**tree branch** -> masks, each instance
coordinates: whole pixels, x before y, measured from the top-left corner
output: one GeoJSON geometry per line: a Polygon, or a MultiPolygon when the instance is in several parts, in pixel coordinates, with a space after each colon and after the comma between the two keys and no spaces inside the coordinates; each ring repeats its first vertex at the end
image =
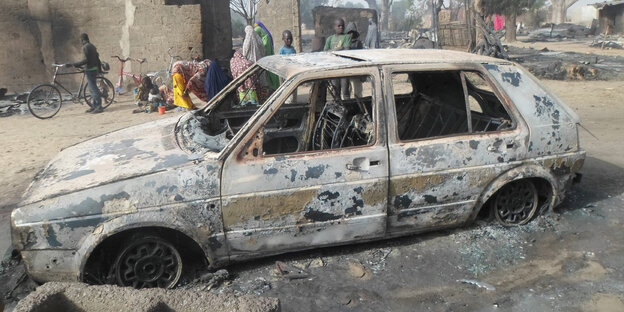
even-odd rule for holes
{"type": "Polygon", "coordinates": [[[566,8],[566,9],[571,7],[571,6],[577,2],[579,1],[577,0],[568,0],[565,2],[566,8]]]}

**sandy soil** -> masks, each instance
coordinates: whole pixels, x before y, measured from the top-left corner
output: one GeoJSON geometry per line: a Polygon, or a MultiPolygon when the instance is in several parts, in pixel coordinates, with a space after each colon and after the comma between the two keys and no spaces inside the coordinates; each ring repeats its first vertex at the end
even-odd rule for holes
{"type": "Polygon", "coordinates": [[[86,106],[72,103],[64,104],[59,113],[51,119],[39,120],[30,115],[17,115],[6,117],[0,119],[0,143],[4,147],[0,153],[0,163],[4,164],[0,174],[0,181],[3,181],[3,186],[0,190],[0,212],[6,212],[6,207],[15,204],[36,173],[44,167],[50,159],[63,148],[80,142],[104,133],[161,118],[175,114],[179,115],[183,112],[169,111],[164,115],[141,113],[132,114],[132,110],[136,108],[130,96],[121,96],[118,100],[106,109],[104,113],[94,115],[85,113],[86,106]]]}

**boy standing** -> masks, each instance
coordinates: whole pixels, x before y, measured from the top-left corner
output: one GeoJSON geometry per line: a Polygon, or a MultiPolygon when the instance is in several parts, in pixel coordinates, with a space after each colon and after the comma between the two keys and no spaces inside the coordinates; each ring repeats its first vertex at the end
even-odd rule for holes
{"type": "MultiPolygon", "coordinates": [[[[293,40],[292,33],[288,30],[284,30],[282,34],[282,39],[284,43],[284,46],[280,48],[279,53],[281,55],[287,55],[296,54],[296,50],[295,49],[292,45],[293,40]]],[[[297,89],[295,89],[289,99],[289,103],[295,103],[297,99],[297,89]]]]}
{"type": "Polygon", "coordinates": [[[289,30],[285,30],[282,34],[282,39],[284,43],[284,46],[280,48],[279,53],[281,55],[285,55],[296,54],[296,51],[294,47],[292,47],[293,38],[292,34],[289,30]]]}
{"type": "Polygon", "coordinates": [[[334,30],[335,34],[328,37],[325,43],[324,51],[331,51],[348,49],[351,43],[351,39],[349,35],[344,34],[345,21],[341,18],[339,18],[334,21],[334,30]]]}

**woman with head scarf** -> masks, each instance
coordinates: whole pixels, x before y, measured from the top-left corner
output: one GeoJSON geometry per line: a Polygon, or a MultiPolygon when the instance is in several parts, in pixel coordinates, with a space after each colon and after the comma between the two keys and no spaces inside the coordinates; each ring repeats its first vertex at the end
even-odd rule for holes
{"type": "Polygon", "coordinates": [[[265,49],[262,43],[262,40],[258,34],[254,30],[252,26],[245,26],[245,38],[243,42],[242,55],[250,61],[254,63],[258,61],[261,58],[265,56],[265,49]]]}
{"type": "MultiPolygon", "coordinates": [[[[274,45],[272,35],[262,22],[257,21],[254,26],[254,31],[258,34],[261,39],[265,54],[264,56],[274,55],[274,45]]],[[[272,73],[267,73],[269,85],[272,89],[277,89],[280,84],[279,77],[272,73]]]]}
{"type": "Polygon", "coordinates": [[[195,106],[188,95],[189,91],[196,95],[200,100],[205,101],[209,100],[205,90],[204,85],[206,74],[211,63],[210,59],[199,62],[178,61],[173,64],[172,70],[174,93],[174,105],[185,108],[188,110],[195,109],[195,106]]]}
{"type": "Polygon", "coordinates": [[[274,45],[272,35],[262,22],[258,21],[257,21],[254,26],[254,30],[260,37],[262,41],[263,45],[265,49],[265,56],[273,55],[274,53],[274,45]]]}
{"type": "MultiPolygon", "coordinates": [[[[258,106],[258,99],[256,89],[256,84],[252,76],[252,78],[247,79],[241,84],[237,90],[239,94],[239,98],[241,106],[251,105],[258,106]]],[[[246,58],[240,50],[236,50],[230,62],[230,68],[233,78],[235,79],[238,77],[250,67],[254,64],[252,61],[246,58]]]]}

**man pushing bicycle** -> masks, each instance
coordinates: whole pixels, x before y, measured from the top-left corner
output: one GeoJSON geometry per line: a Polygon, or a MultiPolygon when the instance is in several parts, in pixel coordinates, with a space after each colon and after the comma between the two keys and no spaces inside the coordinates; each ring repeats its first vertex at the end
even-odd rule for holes
{"type": "Polygon", "coordinates": [[[89,36],[85,33],[83,33],[79,36],[83,45],[82,48],[84,56],[84,60],[71,64],[66,65],[77,67],[85,66],[84,72],[93,98],[93,102],[90,108],[85,112],[94,114],[101,113],[103,110],[101,103],[101,94],[96,83],[96,78],[100,69],[100,64],[99,55],[95,46],[89,41],[89,36]]]}

